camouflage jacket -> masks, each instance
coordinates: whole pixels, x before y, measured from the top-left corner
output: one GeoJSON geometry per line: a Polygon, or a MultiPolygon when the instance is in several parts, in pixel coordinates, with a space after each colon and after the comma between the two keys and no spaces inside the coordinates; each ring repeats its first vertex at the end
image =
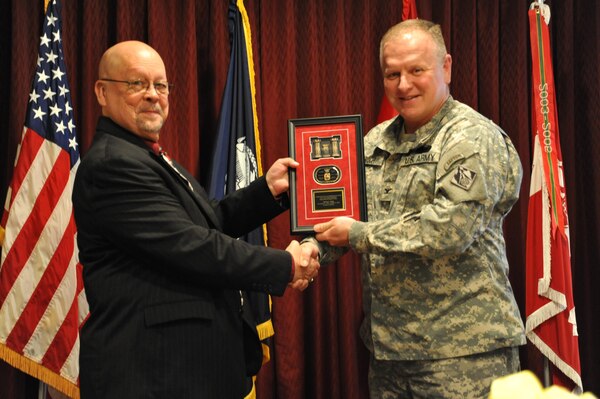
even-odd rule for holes
{"type": "Polygon", "coordinates": [[[402,125],[401,117],[384,122],[373,128],[365,137],[365,164],[367,187],[368,222],[355,222],[350,231],[350,246],[362,255],[363,303],[366,312],[361,334],[366,344],[377,359],[400,360],[433,359],[466,355],[525,343],[524,328],[508,277],[508,266],[502,227],[504,218],[518,198],[522,175],[522,168],[517,152],[507,135],[491,121],[467,106],[450,97],[433,119],[416,132],[414,141],[400,142],[398,138],[402,125]]]}

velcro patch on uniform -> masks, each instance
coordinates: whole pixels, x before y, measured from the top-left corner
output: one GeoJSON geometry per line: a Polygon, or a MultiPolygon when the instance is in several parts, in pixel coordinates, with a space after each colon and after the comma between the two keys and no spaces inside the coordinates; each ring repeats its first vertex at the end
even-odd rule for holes
{"type": "Polygon", "coordinates": [[[469,190],[476,178],[476,173],[462,165],[459,165],[456,169],[452,178],[451,182],[457,186],[462,188],[465,190],[469,190]]]}
{"type": "Polygon", "coordinates": [[[465,158],[465,156],[461,153],[453,155],[450,159],[449,159],[446,161],[443,167],[445,171],[448,171],[452,165],[456,162],[465,158]]]}
{"type": "Polygon", "coordinates": [[[400,163],[402,167],[420,164],[431,163],[435,163],[439,162],[440,157],[440,153],[432,153],[426,152],[428,153],[422,153],[407,155],[401,158],[400,163]]]}

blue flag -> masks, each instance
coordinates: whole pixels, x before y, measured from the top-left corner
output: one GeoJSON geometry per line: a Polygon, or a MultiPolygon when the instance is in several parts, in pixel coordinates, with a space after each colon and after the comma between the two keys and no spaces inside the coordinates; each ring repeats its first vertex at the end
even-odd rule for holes
{"type": "MultiPolygon", "coordinates": [[[[249,20],[242,0],[231,0],[229,7],[229,26],[231,50],[227,79],[223,95],[217,137],[214,150],[208,187],[208,193],[212,198],[221,199],[226,195],[249,184],[262,174],[255,96],[254,75],[249,20]]],[[[263,341],[274,334],[270,316],[270,296],[262,293],[246,293],[256,320],[259,336],[263,341]]],[[[239,238],[256,245],[265,245],[264,228],[254,230],[244,237],[239,238]]],[[[263,363],[269,359],[269,346],[263,344],[263,363]]]]}
{"type": "MultiPolygon", "coordinates": [[[[241,8],[232,0],[229,7],[229,25],[231,49],[228,73],[222,101],[217,137],[208,188],[209,195],[216,199],[221,199],[225,195],[245,186],[262,174],[260,161],[257,157],[258,132],[254,102],[254,94],[253,73],[251,54],[251,43],[246,41],[244,19],[245,9],[241,8]]],[[[241,0],[239,6],[244,7],[241,0]]]]}

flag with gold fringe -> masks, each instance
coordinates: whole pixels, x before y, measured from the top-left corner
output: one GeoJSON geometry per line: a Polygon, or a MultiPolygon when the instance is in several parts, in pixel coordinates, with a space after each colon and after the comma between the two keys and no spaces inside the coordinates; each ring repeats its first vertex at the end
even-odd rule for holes
{"type": "Polygon", "coordinates": [[[54,0],[47,6],[39,47],[37,65],[27,107],[26,118],[1,221],[4,235],[0,265],[0,358],[13,366],[42,381],[73,398],[79,397],[79,329],[88,313],[81,277],[71,199],[72,183],[80,160],[73,117],[73,111],[62,46],[61,29],[61,10],[59,0],[54,0]]]}
{"type": "MultiPolygon", "coordinates": [[[[246,186],[262,174],[261,152],[255,95],[254,70],[250,24],[243,0],[231,0],[229,7],[229,23],[231,50],[227,79],[223,95],[216,143],[212,161],[208,189],[208,193],[212,198],[221,199],[225,195],[246,186]]],[[[263,342],[263,364],[269,360],[270,352],[266,340],[274,334],[271,318],[271,300],[269,295],[249,291],[246,295],[257,322],[258,335],[263,342]]],[[[239,238],[256,245],[266,245],[266,226],[239,238]]],[[[253,378],[246,398],[254,398],[256,394],[253,378]]]]}

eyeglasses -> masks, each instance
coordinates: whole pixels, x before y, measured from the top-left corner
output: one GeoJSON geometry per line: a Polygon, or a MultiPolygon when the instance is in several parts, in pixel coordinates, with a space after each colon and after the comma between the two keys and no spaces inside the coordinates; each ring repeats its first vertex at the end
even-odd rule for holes
{"type": "Polygon", "coordinates": [[[118,83],[124,83],[128,85],[128,90],[134,93],[138,93],[147,91],[152,84],[157,93],[164,95],[168,95],[173,85],[167,82],[150,82],[146,80],[135,80],[131,81],[123,80],[118,80],[106,78],[101,78],[97,80],[118,83]]]}

